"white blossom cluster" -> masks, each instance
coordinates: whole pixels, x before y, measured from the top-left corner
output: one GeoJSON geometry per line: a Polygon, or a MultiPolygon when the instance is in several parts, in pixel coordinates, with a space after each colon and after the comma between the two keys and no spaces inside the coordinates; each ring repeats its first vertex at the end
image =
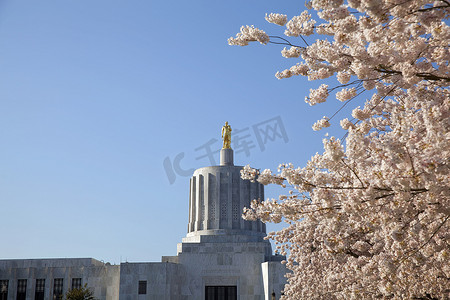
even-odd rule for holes
{"type": "Polygon", "coordinates": [[[270,39],[268,35],[263,31],[253,26],[254,25],[250,26],[246,25],[248,26],[242,26],[239,33],[238,32],[235,38],[231,37],[228,40],[229,45],[235,45],[244,46],[248,45],[249,42],[256,41],[260,42],[262,44],[266,44],[268,43],[270,39]]]}
{"type": "Polygon", "coordinates": [[[343,84],[345,84],[349,82],[351,78],[351,75],[349,73],[340,71],[340,72],[337,73],[336,77],[339,82],[343,84]]]}
{"type": "Polygon", "coordinates": [[[326,101],[326,100],[329,95],[328,89],[328,85],[324,84],[322,84],[319,88],[315,89],[310,89],[310,93],[309,96],[305,97],[305,102],[311,105],[312,106],[326,101]]]}
{"type": "Polygon", "coordinates": [[[280,79],[287,78],[292,77],[290,76],[301,75],[306,76],[308,73],[309,69],[307,65],[303,64],[297,64],[281,72],[278,72],[275,74],[276,78],[280,79]]]}
{"type": "MultiPolygon", "coordinates": [[[[282,299],[450,299],[450,130],[449,51],[450,31],[449,22],[450,2],[446,0],[429,1],[415,0],[312,0],[307,3],[308,8],[316,10],[320,20],[313,20],[307,10],[287,21],[285,35],[289,37],[307,36],[314,33],[328,35],[327,39],[320,39],[298,52],[292,48],[283,50],[282,56],[300,60],[292,67],[276,74],[279,79],[300,75],[318,81],[334,75],[343,86],[331,89],[325,84],[311,90],[305,101],[311,105],[325,102],[334,90],[337,100],[355,104],[351,117],[341,119],[340,126],[348,132],[343,142],[333,137],[324,140],[324,152],[313,156],[305,166],[296,168],[291,164],[281,164],[277,174],[265,169],[261,174],[250,167],[243,168],[243,178],[252,178],[264,184],[276,184],[291,187],[290,192],[275,199],[255,202],[243,212],[246,219],[260,219],[265,222],[286,222],[286,227],[269,235],[278,245],[278,251],[287,257],[286,264],[290,271],[282,299]],[[369,94],[365,103],[358,103],[362,91],[369,94]]],[[[313,125],[314,130],[330,126],[330,119],[324,117],[313,125]]]]}
{"type": "Polygon", "coordinates": [[[288,49],[285,47],[281,52],[283,57],[288,58],[297,58],[301,55],[302,51],[302,48],[298,47],[292,47],[288,49]]]}
{"type": "Polygon", "coordinates": [[[336,97],[339,101],[344,102],[351,99],[357,95],[357,93],[356,88],[352,87],[353,88],[344,88],[338,92],[336,93],[336,97]]]}
{"type": "Polygon", "coordinates": [[[329,119],[325,116],[323,118],[314,123],[312,127],[314,131],[318,131],[324,128],[329,127],[330,127],[329,119]]]}
{"type": "Polygon", "coordinates": [[[267,13],[265,19],[270,23],[276,24],[277,25],[284,26],[287,22],[287,15],[271,13],[268,16],[267,13]]]}
{"type": "Polygon", "coordinates": [[[313,34],[314,24],[315,26],[316,21],[312,19],[311,20],[311,16],[307,11],[303,11],[301,15],[293,17],[286,25],[287,28],[284,35],[291,36],[309,35],[313,34]]]}

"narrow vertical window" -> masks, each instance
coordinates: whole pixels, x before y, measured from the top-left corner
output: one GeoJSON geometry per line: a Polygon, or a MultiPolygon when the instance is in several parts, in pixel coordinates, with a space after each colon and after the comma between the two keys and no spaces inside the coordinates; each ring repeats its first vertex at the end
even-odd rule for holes
{"type": "Polygon", "coordinates": [[[139,281],[138,295],[139,294],[147,294],[147,281],[139,281]]]}
{"type": "Polygon", "coordinates": [[[27,281],[26,279],[20,279],[18,280],[17,289],[17,300],[24,300],[26,299],[27,281]]]}
{"type": "Polygon", "coordinates": [[[36,279],[35,297],[35,300],[44,300],[45,283],[45,279],[36,279]]]}
{"type": "Polygon", "coordinates": [[[82,287],[82,278],[72,278],[72,287],[70,288],[74,289],[78,289],[82,287]]]}
{"type": "Polygon", "coordinates": [[[63,278],[56,278],[54,279],[53,294],[53,300],[61,300],[63,296],[63,278]]]}
{"type": "Polygon", "coordinates": [[[8,294],[8,280],[0,280],[0,300],[7,300],[8,294]]]}

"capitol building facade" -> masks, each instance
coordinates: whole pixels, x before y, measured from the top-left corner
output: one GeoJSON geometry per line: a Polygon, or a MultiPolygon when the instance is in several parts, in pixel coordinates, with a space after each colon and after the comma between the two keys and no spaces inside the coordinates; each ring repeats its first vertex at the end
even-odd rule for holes
{"type": "Polygon", "coordinates": [[[251,182],[240,177],[241,166],[235,166],[233,160],[233,151],[224,137],[224,146],[220,154],[220,165],[205,167],[196,170],[190,180],[189,203],[189,219],[187,236],[177,245],[177,256],[163,256],[161,262],[122,263],[118,265],[113,265],[91,258],[47,259],[16,259],[0,260],[0,300],[27,300],[62,299],[68,290],[86,285],[94,292],[94,296],[101,300],[141,300],[145,299],[160,300],[164,299],[185,300],[264,300],[279,299],[285,283],[286,268],[281,262],[285,257],[278,255],[273,255],[270,242],[264,239],[266,232],[265,224],[259,221],[249,221],[242,219],[241,215],[244,207],[248,207],[253,199],[264,199],[264,186],[257,182],[251,182]]]}

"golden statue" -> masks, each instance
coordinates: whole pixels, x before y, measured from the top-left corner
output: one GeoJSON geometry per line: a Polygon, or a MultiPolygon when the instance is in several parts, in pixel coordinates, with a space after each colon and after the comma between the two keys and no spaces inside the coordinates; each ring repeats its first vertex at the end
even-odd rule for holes
{"type": "Polygon", "coordinates": [[[224,149],[231,149],[231,145],[230,147],[231,141],[231,133],[232,129],[231,128],[229,124],[228,126],[228,122],[225,122],[225,124],[222,128],[223,150],[224,149]]]}

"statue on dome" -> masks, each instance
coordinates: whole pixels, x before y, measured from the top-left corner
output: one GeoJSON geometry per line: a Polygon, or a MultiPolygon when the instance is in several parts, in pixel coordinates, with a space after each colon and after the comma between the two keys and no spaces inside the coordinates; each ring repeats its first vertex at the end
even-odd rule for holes
{"type": "Polygon", "coordinates": [[[231,149],[231,132],[232,130],[230,125],[228,125],[228,122],[225,122],[225,124],[222,128],[223,150],[224,149],[231,149]]]}

